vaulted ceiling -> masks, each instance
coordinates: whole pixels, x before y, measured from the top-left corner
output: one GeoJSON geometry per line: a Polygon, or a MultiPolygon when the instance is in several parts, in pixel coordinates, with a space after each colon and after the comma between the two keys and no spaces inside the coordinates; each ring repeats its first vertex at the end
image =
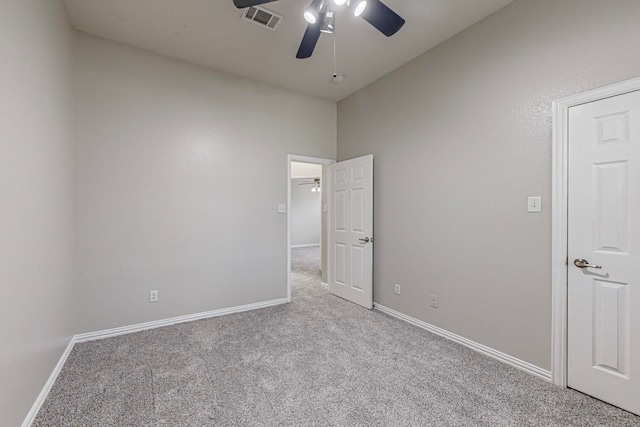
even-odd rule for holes
{"type": "Polygon", "coordinates": [[[387,38],[361,18],[355,18],[346,7],[339,8],[336,14],[335,40],[337,72],[346,75],[342,83],[333,83],[334,61],[334,35],[322,34],[311,58],[301,60],[294,58],[307,24],[301,16],[311,0],[280,0],[263,6],[285,17],[275,32],[241,19],[242,11],[235,8],[231,0],[65,0],[73,26],[80,31],[229,73],[334,101],[339,101],[508,4],[513,0],[382,0],[406,20],[405,26],[394,36],[387,38]]]}

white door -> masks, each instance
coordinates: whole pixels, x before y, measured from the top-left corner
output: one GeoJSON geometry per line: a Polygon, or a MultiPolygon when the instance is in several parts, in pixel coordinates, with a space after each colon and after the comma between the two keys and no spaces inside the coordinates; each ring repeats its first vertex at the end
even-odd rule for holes
{"type": "Polygon", "coordinates": [[[373,155],[362,157],[333,164],[329,169],[329,185],[330,189],[329,206],[328,261],[328,285],[331,293],[365,307],[371,310],[373,301],[373,155]]]}
{"type": "Polygon", "coordinates": [[[568,295],[568,386],[640,415],[640,91],[625,94],[569,108],[569,134],[568,295]]]}

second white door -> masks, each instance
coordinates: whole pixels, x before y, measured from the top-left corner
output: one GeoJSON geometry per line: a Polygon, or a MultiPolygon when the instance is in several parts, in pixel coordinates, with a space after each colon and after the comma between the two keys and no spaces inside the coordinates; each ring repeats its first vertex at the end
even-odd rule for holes
{"type": "Polygon", "coordinates": [[[328,251],[328,283],[330,292],[371,310],[373,302],[373,155],[358,158],[336,163],[330,166],[330,179],[328,251]]]}
{"type": "Polygon", "coordinates": [[[568,301],[568,386],[640,415],[640,91],[621,95],[569,108],[569,128],[568,301]]]}

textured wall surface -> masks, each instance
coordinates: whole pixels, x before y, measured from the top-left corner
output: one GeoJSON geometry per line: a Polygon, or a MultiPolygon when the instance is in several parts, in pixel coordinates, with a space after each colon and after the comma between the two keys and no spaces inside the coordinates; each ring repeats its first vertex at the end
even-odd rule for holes
{"type": "Polygon", "coordinates": [[[2,0],[0,4],[0,318],[0,426],[20,425],[46,382],[73,334],[73,188],[74,166],[73,141],[73,109],[71,84],[73,35],[62,1],[52,0],[2,0]]]}
{"type": "Polygon", "coordinates": [[[606,1],[598,0],[525,0],[517,1],[338,104],[338,151],[339,161],[371,153],[375,159],[375,301],[397,310],[549,370],[551,357],[551,132],[552,100],[640,75],[640,58],[636,44],[640,37],[640,2],[633,0],[606,1]],[[542,214],[526,213],[526,196],[542,196],[542,214]],[[429,308],[430,294],[439,296],[439,309],[429,308]],[[402,284],[402,296],[394,295],[393,283],[402,284]]]}
{"type": "Polygon", "coordinates": [[[277,203],[287,203],[287,154],[336,158],[336,104],[232,76],[96,38],[79,35],[77,57],[77,252],[79,297],[78,332],[86,332],[286,297],[287,291],[286,215],[277,213],[277,203]],[[149,290],[159,290],[159,302],[151,304],[147,301],[149,290]]]}
{"type": "Polygon", "coordinates": [[[320,244],[321,216],[321,192],[311,192],[312,185],[298,185],[312,180],[310,179],[292,179],[291,190],[291,208],[290,217],[291,246],[320,244]]]}

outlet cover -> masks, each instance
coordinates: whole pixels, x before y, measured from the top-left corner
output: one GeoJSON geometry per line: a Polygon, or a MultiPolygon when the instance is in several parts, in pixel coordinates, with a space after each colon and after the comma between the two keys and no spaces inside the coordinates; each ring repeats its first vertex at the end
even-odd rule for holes
{"type": "Polygon", "coordinates": [[[400,295],[401,293],[401,285],[399,284],[395,284],[394,290],[395,294],[400,295]]]}
{"type": "Polygon", "coordinates": [[[157,290],[153,290],[149,292],[149,302],[157,302],[158,300],[158,292],[157,290]]]}
{"type": "Polygon", "coordinates": [[[438,296],[434,295],[431,295],[431,301],[430,306],[434,308],[438,308],[438,296]]]}

